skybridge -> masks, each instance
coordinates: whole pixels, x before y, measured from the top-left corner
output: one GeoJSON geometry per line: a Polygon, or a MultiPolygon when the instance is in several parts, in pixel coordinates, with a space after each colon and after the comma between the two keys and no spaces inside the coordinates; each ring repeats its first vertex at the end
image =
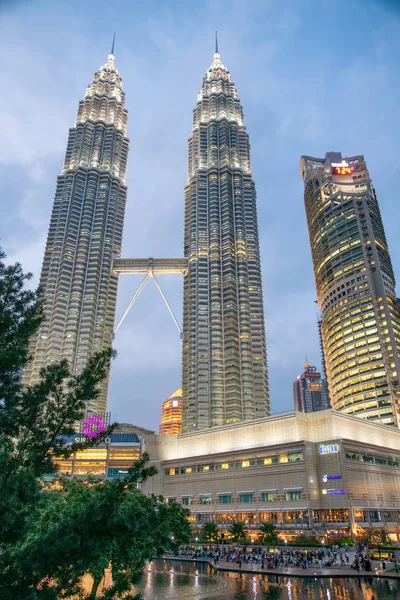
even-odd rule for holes
{"type": "Polygon", "coordinates": [[[148,282],[153,280],[179,332],[181,340],[183,337],[183,331],[163,291],[156,275],[163,274],[179,274],[186,275],[188,268],[188,259],[184,258],[134,258],[130,259],[116,258],[113,261],[113,270],[116,275],[127,274],[144,274],[144,277],[131,299],[126,309],[114,330],[114,337],[126,317],[148,282]]]}

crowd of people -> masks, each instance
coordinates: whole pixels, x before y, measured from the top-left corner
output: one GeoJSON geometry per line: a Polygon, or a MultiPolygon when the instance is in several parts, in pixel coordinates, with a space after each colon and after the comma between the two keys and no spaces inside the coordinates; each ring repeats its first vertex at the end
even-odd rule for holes
{"type": "MultiPolygon", "coordinates": [[[[305,569],[314,568],[331,568],[337,566],[344,568],[351,568],[358,572],[363,571],[368,572],[372,571],[373,566],[370,552],[367,547],[359,545],[355,546],[355,553],[350,563],[350,557],[346,548],[341,548],[337,545],[315,549],[304,549],[284,548],[271,551],[261,548],[248,548],[241,546],[189,546],[182,548],[180,554],[192,558],[209,558],[216,566],[222,563],[231,564],[239,568],[253,566],[261,569],[285,571],[292,567],[305,569]]],[[[397,573],[400,569],[400,560],[395,561],[393,553],[393,558],[397,573]]],[[[383,559],[378,565],[382,570],[386,569],[386,564],[383,559]]]]}

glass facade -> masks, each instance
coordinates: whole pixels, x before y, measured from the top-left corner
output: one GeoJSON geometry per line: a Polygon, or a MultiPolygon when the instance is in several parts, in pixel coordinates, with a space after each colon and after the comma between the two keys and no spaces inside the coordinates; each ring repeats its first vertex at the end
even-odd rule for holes
{"type": "MultiPolygon", "coordinates": [[[[125,183],[129,143],[127,136],[127,113],[121,77],[114,63],[114,55],[110,54],[107,61],[95,74],[92,83],[88,86],[84,100],[80,102],[75,126],[70,129],[62,174],[58,178],[40,281],[43,298],[45,319],[31,342],[30,351],[34,359],[26,366],[23,378],[25,384],[38,383],[41,368],[66,358],[74,374],[80,373],[93,353],[110,347],[112,343],[118,279],[112,268],[113,256],[120,256],[127,190],[125,183]]],[[[107,379],[101,384],[99,397],[87,407],[94,412],[106,411],[108,383],[107,379]]]]}
{"type": "MultiPolygon", "coordinates": [[[[140,442],[135,435],[136,440],[129,442],[124,442],[118,438],[119,434],[113,434],[117,445],[113,445],[113,441],[103,443],[93,448],[88,448],[74,453],[67,459],[60,457],[55,457],[54,461],[57,465],[57,469],[59,473],[67,477],[75,479],[85,479],[89,476],[94,476],[104,478],[123,478],[128,474],[128,470],[140,457],[140,442]]],[[[124,438],[123,433],[119,437],[124,438]]]]}
{"type": "Polygon", "coordinates": [[[395,280],[376,194],[363,155],[344,159],[340,153],[327,153],[324,158],[301,157],[301,173],[305,187],[305,203],[317,293],[317,300],[321,313],[321,331],[330,398],[333,409],[384,424],[399,427],[400,395],[400,306],[395,294],[395,280]],[[345,175],[335,165],[346,165],[345,175]]]}
{"type": "Polygon", "coordinates": [[[270,415],[264,319],[255,189],[251,171],[249,138],[243,123],[243,111],[229,72],[215,52],[213,63],[205,75],[193,116],[193,124],[188,151],[188,182],[185,189],[184,256],[188,258],[188,271],[184,278],[183,355],[183,411],[182,432],[190,432],[270,415]]]}

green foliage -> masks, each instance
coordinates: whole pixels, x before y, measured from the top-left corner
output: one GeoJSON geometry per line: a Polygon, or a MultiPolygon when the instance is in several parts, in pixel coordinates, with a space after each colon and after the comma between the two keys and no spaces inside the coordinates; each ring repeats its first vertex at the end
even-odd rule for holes
{"type": "Polygon", "coordinates": [[[374,529],[367,532],[365,536],[359,540],[362,543],[368,545],[374,545],[383,548],[383,547],[388,548],[392,548],[390,541],[386,532],[384,529],[378,530],[379,529],[374,529]]]}
{"type": "MultiPolygon", "coordinates": [[[[28,344],[30,337],[34,334],[42,320],[42,316],[36,293],[29,290],[24,290],[25,283],[31,279],[32,274],[24,274],[20,264],[6,266],[3,260],[6,256],[0,249],[0,400],[2,409],[6,408],[10,409],[14,400],[20,389],[20,374],[27,361],[28,355],[28,344]]],[[[4,428],[12,430],[13,422],[10,413],[0,409],[0,431],[4,428]]]]}
{"type": "MultiPolygon", "coordinates": [[[[107,591],[107,597],[112,598],[130,590],[132,586],[140,581],[146,561],[161,555],[167,550],[177,550],[180,545],[188,543],[190,538],[190,526],[187,519],[188,511],[179,504],[165,504],[160,497],[144,495],[137,487],[137,483],[144,481],[156,472],[155,466],[147,466],[149,457],[144,453],[125,479],[85,484],[75,481],[64,481],[62,491],[42,494],[41,504],[29,520],[26,537],[10,550],[7,557],[10,568],[10,583],[13,593],[22,589],[35,589],[40,581],[52,581],[52,591],[58,599],[62,599],[81,590],[81,579],[88,573],[94,580],[92,594],[93,598],[107,566],[112,565],[113,587],[107,591]]],[[[49,593],[48,589],[36,592],[38,599],[49,593]]]]}
{"type": "MultiPolygon", "coordinates": [[[[63,436],[74,433],[74,424],[82,418],[87,402],[97,396],[98,392],[97,386],[106,375],[112,354],[111,350],[93,355],[82,373],[74,377],[70,376],[66,361],[44,368],[41,373],[42,379],[38,384],[19,390],[0,408],[3,418],[0,428],[0,543],[10,541],[21,533],[22,517],[31,504],[36,502],[39,489],[37,478],[45,474],[54,472],[56,467],[52,462],[52,456],[67,456],[74,451],[94,443],[81,443],[66,445],[63,440],[63,436]]],[[[2,375],[2,369],[0,365],[0,380],[2,375]]]]}
{"type": "Polygon", "coordinates": [[[206,542],[214,543],[218,543],[219,539],[219,534],[218,529],[216,524],[212,522],[206,522],[203,526],[201,532],[201,539],[206,542]]]}
{"type": "Polygon", "coordinates": [[[260,533],[259,540],[262,545],[268,546],[275,546],[278,542],[278,536],[272,523],[263,523],[260,528],[260,533]]]}
{"type": "Polygon", "coordinates": [[[289,542],[288,546],[289,545],[291,546],[304,547],[317,547],[322,546],[320,542],[316,537],[312,536],[307,536],[303,534],[299,534],[299,535],[295,537],[293,541],[289,542]]]}
{"type": "Polygon", "coordinates": [[[229,536],[229,540],[234,543],[239,543],[243,542],[246,538],[247,536],[244,524],[240,522],[234,522],[229,525],[228,530],[229,536]]]}

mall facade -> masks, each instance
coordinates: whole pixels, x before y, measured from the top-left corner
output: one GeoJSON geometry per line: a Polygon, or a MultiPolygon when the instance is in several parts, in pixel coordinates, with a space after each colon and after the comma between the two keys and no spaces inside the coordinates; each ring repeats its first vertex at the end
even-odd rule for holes
{"type": "Polygon", "coordinates": [[[244,522],[251,538],[256,539],[260,525],[265,522],[273,523],[281,537],[288,538],[302,534],[319,537],[362,537],[374,531],[385,529],[390,539],[400,541],[400,432],[394,428],[370,422],[329,410],[312,413],[288,413],[260,419],[249,424],[243,423],[191,434],[170,435],[144,434],[142,438],[143,449],[147,451],[158,468],[158,474],[143,485],[144,492],[164,495],[166,502],[179,502],[189,509],[193,530],[200,530],[205,522],[215,522],[222,533],[226,533],[229,525],[235,521],[244,522]]]}

